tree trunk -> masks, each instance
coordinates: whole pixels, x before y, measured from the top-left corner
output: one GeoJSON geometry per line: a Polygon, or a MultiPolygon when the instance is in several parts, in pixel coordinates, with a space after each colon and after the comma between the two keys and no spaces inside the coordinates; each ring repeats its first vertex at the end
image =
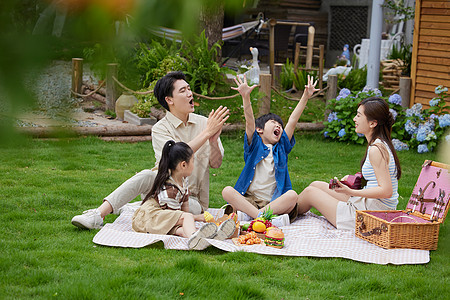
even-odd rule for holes
{"type": "MultiPolygon", "coordinates": [[[[222,44],[222,34],[224,15],[224,0],[218,0],[216,1],[210,1],[205,3],[201,10],[199,18],[200,18],[200,30],[205,30],[205,34],[208,39],[208,46],[211,50],[211,46],[218,41],[221,46],[222,44]]],[[[218,49],[217,62],[221,61],[221,56],[222,54],[221,49],[218,49]]]]}

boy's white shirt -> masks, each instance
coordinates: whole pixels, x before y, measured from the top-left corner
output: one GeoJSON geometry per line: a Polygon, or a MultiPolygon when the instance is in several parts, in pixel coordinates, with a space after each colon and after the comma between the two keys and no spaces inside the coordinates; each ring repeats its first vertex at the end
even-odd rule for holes
{"type": "Polygon", "coordinates": [[[247,191],[248,195],[252,195],[261,200],[270,201],[276,188],[275,169],[272,149],[274,145],[268,144],[265,145],[269,148],[269,153],[266,158],[265,158],[258,163],[255,168],[255,174],[251,183],[247,191]]]}

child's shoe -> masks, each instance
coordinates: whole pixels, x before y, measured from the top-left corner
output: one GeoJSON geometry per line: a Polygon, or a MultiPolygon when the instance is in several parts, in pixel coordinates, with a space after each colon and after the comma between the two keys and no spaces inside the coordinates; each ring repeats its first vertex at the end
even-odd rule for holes
{"type": "Polygon", "coordinates": [[[232,219],[228,219],[220,224],[220,226],[218,227],[216,235],[213,237],[214,239],[223,241],[224,240],[231,237],[235,231],[236,229],[236,224],[234,220],[232,219]]]}
{"type": "Polygon", "coordinates": [[[282,227],[290,225],[289,215],[287,214],[283,214],[281,215],[276,217],[271,220],[271,222],[274,226],[278,227],[282,227]]]}
{"type": "Polygon", "coordinates": [[[218,229],[216,224],[214,223],[208,223],[204,225],[193,234],[192,235],[188,240],[188,248],[191,250],[203,250],[207,248],[210,244],[204,239],[209,238],[213,238],[216,234],[218,229]]]}

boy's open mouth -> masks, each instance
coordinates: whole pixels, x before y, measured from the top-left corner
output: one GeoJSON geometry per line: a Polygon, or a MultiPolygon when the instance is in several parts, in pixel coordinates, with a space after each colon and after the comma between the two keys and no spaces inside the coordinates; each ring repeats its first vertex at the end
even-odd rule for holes
{"type": "Polygon", "coordinates": [[[274,134],[277,138],[280,134],[281,132],[281,130],[277,128],[277,129],[274,130],[274,134]]]}
{"type": "Polygon", "coordinates": [[[193,105],[194,101],[193,103],[193,99],[192,98],[189,102],[190,105],[193,105]]]}

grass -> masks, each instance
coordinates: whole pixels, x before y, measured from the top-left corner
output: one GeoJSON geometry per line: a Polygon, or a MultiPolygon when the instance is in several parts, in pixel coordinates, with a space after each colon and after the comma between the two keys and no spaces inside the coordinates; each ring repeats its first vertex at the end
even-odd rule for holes
{"type": "MultiPolygon", "coordinates": [[[[142,249],[126,249],[97,246],[91,242],[98,230],[88,231],[79,230],[70,224],[70,218],[86,209],[98,206],[103,198],[136,172],[154,165],[154,156],[150,142],[131,144],[104,142],[94,137],[59,141],[37,140],[23,140],[0,147],[1,226],[0,237],[0,299],[50,298],[77,299],[140,298],[159,299],[204,298],[208,299],[337,299],[344,298],[397,299],[444,298],[449,295],[450,251],[449,222],[441,226],[438,250],[430,252],[431,260],[427,265],[373,265],[337,258],[285,257],[260,255],[251,253],[228,253],[212,247],[200,252],[165,250],[161,242],[142,249]]],[[[314,180],[324,180],[356,171],[365,147],[325,141],[319,135],[296,133],[297,144],[290,155],[289,168],[294,188],[299,192],[314,180]]],[[[242,131],[222,136],[226,154],[222,167],[211,172],[211,207],[218,207],[224,203],[220,196],[221,189],[226,185],[234,184],[243,165],[242,152],[242,131]]],[[[400,208],[404,208],[415,183],[424,159],[437,159],[435,154],[421,155],[411,151],[399,153],[404,174],[400,182],[400,208]]],[[[109,215],[105,222],[112,222],[117,216],[109,215]]]]}

